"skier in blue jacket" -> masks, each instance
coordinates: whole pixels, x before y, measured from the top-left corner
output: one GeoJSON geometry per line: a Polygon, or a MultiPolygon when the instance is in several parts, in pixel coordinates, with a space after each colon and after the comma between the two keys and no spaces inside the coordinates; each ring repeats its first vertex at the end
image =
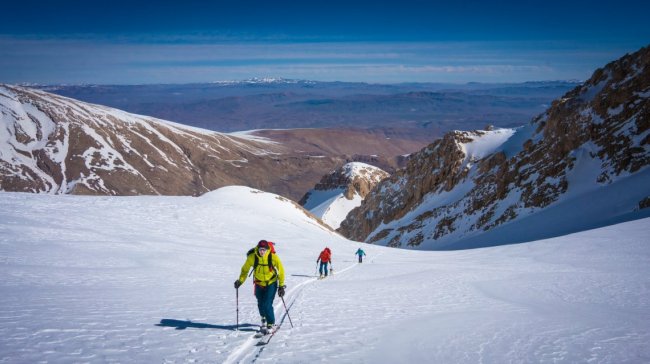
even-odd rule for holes
{"type": "Polygon", "coordinates": [[[355,254],[356,255],[358,255],[359,263],[362,263],[362,257],[366,255],[364,251],[360,248],[359,248],[355,254]]]}

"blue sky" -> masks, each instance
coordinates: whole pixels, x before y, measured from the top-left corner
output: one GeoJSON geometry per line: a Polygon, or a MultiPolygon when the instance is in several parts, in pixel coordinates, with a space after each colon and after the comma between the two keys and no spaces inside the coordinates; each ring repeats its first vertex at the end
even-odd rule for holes
{"type": "Polygon", "coordinates": [[[533,80],[586,79],[596,68],[650,43],[650,27],[647,23],[650,6],[646,1],[595,2],[591,1],[481,1],[449,2],[404,0],[391,2],[371,1],[235,1],[156,1],[144,6],[135,1],[115,1],[40,1],[24,0],[0,5],[0,83],[85,83],[120,84],[210,82],[258,77],[278,77],[330,81],[358,81],[376,83],[415,82],[516,82],[533,80]]]}

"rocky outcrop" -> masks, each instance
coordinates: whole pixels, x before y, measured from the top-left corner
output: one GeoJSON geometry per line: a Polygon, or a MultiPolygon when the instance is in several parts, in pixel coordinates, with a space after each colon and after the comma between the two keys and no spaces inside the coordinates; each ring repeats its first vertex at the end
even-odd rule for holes
{"type": "MultiPolygon", "coordinates": [[[[313,189],[317,191],[322,191],[342,189],[343,195],[350,201],[356,193],[364,199],[373,187],[390,175],[381,169],[361,162],[350,162],[324,176],[318,184],[313,189]]],[[[300,205],[304,205],[309,198],[310,192],[303,196],[299,202],[300,205]]]]}
{"type": "MultiPolygon", "coordinates": [[[[412,156],[406,168],[398,171],[379,185],[371,195],[366,198],[358,210],[354,210],[342,224],[340,230],[345,236],[355,240],[363,240],[380,225],[400,219],[421,204],[424,197],[432,193],[440,194],[453,190],[461,181],[465,180],[477,159],[485,153],[482,149],[475,155],[467,154],[464,146],[484,136],[500,139],[506,138],[512,134],[512,130],[506,129],[499,130],[466,132],[458,131],[452,132],[412,156]]],[[[428,211],[417,217],[415,222],[404,228],[409,231],[415,230],[436,214],[432,211],[428,211]]],[[[368,242],[375,242],[385,238],[389,235],[389,230],[379,232],[368,242]]],[[[442,226],[446,225],[443,220],[442,226]]]]}
{"type": "Polygon", "coordinates": [[[504,130],[450,133],[412,156],[406,168],[397,172],[379,185],[341,225],[339,232],[352,239],[399,247],[416,247],[424,244],[429,248],[437,248],[539,212],[565,198],[614,183],[646,168],[650,162],[650,48],[646,47],[596,71],[588,81],[554,102],[549,109],[526,126],[512,131],[508,138],[497,138],[495,133],[508,133],[504,130]]]}
{"type": "Polygon", "coordinates": [[[361,202],[380,181],[388,177],[388,173],[376,167],[361,162],[350,162],[324,176],[317,185],[303,196],[299,203],[330,226],[337,229],[350,210],[358,206],[361,202]]]}

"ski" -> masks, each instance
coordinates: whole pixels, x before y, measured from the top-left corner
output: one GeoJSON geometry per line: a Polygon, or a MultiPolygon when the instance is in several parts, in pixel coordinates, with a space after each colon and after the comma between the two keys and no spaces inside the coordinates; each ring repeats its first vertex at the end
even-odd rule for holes
{"type": "Polygon", "coordinates": [[[275,328],[271,332],[265,335],[263,335],[256,345],[257,346],[262,346],[268,344],[269,342],[275,334],[279,329],[279,326],[275,328]]]}

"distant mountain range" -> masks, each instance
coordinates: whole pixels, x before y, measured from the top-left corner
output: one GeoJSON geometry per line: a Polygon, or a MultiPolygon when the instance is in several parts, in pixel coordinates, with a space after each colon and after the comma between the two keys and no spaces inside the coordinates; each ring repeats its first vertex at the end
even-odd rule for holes
{"type": "Polygon", "coordinates": [[[294,79],[276,78],[270,77],[263,78],[253,78],[241,80],[233,80],[217,81],[211,82],[218,85],[228,86],[237,85],[246,85],[285,84],[315,84],[319,82],[315,81],[304,80],[294,79]]]}
{"type": "Polygon", "coordinates": [[[151,116],[215,131],[226,132],[257,129],[320,128],[355,128],[370,129],[399,128],[403,134],[416,138],[426,136],[429,142],[451,130],[471,130],[491,124],[501,128],[522,125],[545,109],[552,101],[577,85],[577,81],[531,82],[515,84],[486,84],[474,83],[461,85],[428,83],[380,84],[274,79],[270,78],[197,84],[165,85],[130,85],[32,86],[42,90],[84,101],[113,107],[133,113],[151,116]]]}

